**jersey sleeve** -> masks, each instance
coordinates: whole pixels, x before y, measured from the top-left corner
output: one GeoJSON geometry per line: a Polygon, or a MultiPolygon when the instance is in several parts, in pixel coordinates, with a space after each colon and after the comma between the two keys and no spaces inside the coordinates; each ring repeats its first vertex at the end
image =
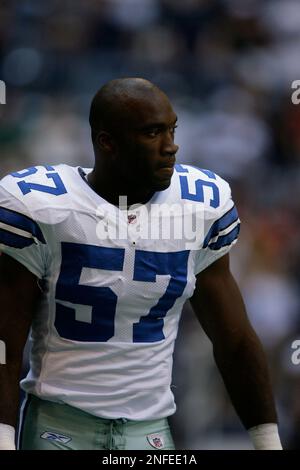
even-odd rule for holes
{"type": "Polygon", "coordinates": [[[217,211],[209,209],[205,211],[204,230],[204,239],[202,247],[197,254],[195,268],[195,274],[197,274],[203,270],[219,258],[223,256],[230,251],[232,247],[237,241],[240,229],[240,221],[236,207],[231,196],[231,190],[229,184],[218,176],[217,181],[220,194],[220,206],[217,211]]]}
{"type": "Polygon", "coordinates": [[[0,251],[12,257],[19,262],[40,279],[45,275],[47,254],[47,244],[41,228],[37,222],[33,219],[29,210],[23,203],[5,188],[1,181],[0,184],[0,251]]]}

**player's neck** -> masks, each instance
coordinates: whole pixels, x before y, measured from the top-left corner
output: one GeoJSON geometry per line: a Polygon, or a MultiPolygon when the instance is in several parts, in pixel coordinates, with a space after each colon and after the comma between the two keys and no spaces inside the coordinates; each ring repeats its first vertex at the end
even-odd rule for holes
{"type": "Polygon", "coordinates": [[[127,196],[127,207],[131,206],[135,204],[143,204],[147,203],[154,193],[153,191],[150,191],[144,188],[130,188],[125,184],[123,180],[119,180],[115,175],[113,181],[107,176],[104,178],[100,175],[100,176],[93,171],[88,175],[87,180],[90,186],[97,194],[110,203],[116,206],[119,206],[120,196],[127,196]]]}

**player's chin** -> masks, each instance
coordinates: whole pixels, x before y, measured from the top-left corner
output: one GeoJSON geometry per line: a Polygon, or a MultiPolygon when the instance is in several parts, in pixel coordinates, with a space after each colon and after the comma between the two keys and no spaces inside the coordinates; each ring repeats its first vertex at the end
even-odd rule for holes
{"type": "Polygon", "coordinates": [[[170,186],[171,182],[171,177],[165,177],[163,178],[155,178],[152,180],[152,184],[153,190],[158,191],[162,191],[166,189],[170,186]]]}
{"type": "Polygon", "coordinates": [[[153,173],[152,181],[153,189],[156,191],[161,191],[166,189],[170,186],[172,177],[173,176],[174,168],[162,168],[153,173]]]}

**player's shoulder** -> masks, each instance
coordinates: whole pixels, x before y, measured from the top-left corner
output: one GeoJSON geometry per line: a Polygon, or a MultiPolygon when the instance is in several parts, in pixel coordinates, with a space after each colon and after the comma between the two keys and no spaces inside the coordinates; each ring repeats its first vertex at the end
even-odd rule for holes
{"type": "Polygon", "coordinates": [[[53,166],[50,165],[30,167],[19,171],[13,172],[3,178],[0,182],[0,206],[13,210],[32,214],[37,213],[41,214],[41,220],[47,217],[48,209],[67,208],[70,204],[70,190],[76,183],[76,179],[80,178],[76,168],[63,164],[53,166]]]}
{"type": "Polygon", "coordinates": [[[203,204],[205,208],[212,210],[216,210],[221,207],[224,206],[231,197],[231,189],[229,183],[217,174],[210,170],[196,167],[191,165],[183,164],[177,164],[175,167],[175,171],[178,176],[181,198],[190,201],[203,204]]]}
{"type": "Polygon", "coordinates": [[[75,168],[65,164],[60,164],[56,165],[40,165],[22,169],[8,174],[0,180],[0,185],[6,187],[12,191],[15,192],[18,186],[22,194],[30,193],[32,188],[25,185],[48,183],[48,190],[45,188],[45,193],[63,193],[62,185],[59,184],[59,179],[57,175],[61,178],[68,179],[71,171],[75,168]],[[51,185],[51,180],[58,183],[53,186],[53,191],[49,189],[51,185]]]}

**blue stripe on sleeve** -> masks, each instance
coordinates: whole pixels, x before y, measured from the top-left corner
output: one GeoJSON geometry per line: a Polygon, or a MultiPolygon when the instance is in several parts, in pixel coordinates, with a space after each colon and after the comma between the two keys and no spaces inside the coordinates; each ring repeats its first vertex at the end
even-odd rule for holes
{"type": "Polygon", "coordinates": [[[219,232],[225,229],[231,225],[233,223],[238,220],[238,214],[237,210],[235,206],[233,206],[228,212],[224,214],[221,218],[214,222],[207,235],[205,238],[203,245],[203,249],[207,247],[211,239],[217,236],[218,236],[219,232]]]}
{"type": "Polygon", "coordinates": [[[41,230],[37,223],[28,217],[22,214],[12,210],[0,206],[0,222],[2,222],[13,227],[18,228],[27,232],[31,234],[38,239],[41,243],[45,244],[46,242],[43,235],[41,230]]]}
{"type": "Polygon", "coordinates": [[[27,238],[2,229],[0,229],[0,243],[5,245],[6,246],[16,248],[24,248],[34,244],[34,240],[31,238],[27,238]]]}
{"type": "Polygon", "coordinates": [[[238,236],[240,229],[240,224],[238,224],[234,229],[227,234],[223,236],[220,236],[216,242],[210,244],[209,247],[212,250],[218,250],[223,247],[226,246],[230,245],[238,236]]]}

